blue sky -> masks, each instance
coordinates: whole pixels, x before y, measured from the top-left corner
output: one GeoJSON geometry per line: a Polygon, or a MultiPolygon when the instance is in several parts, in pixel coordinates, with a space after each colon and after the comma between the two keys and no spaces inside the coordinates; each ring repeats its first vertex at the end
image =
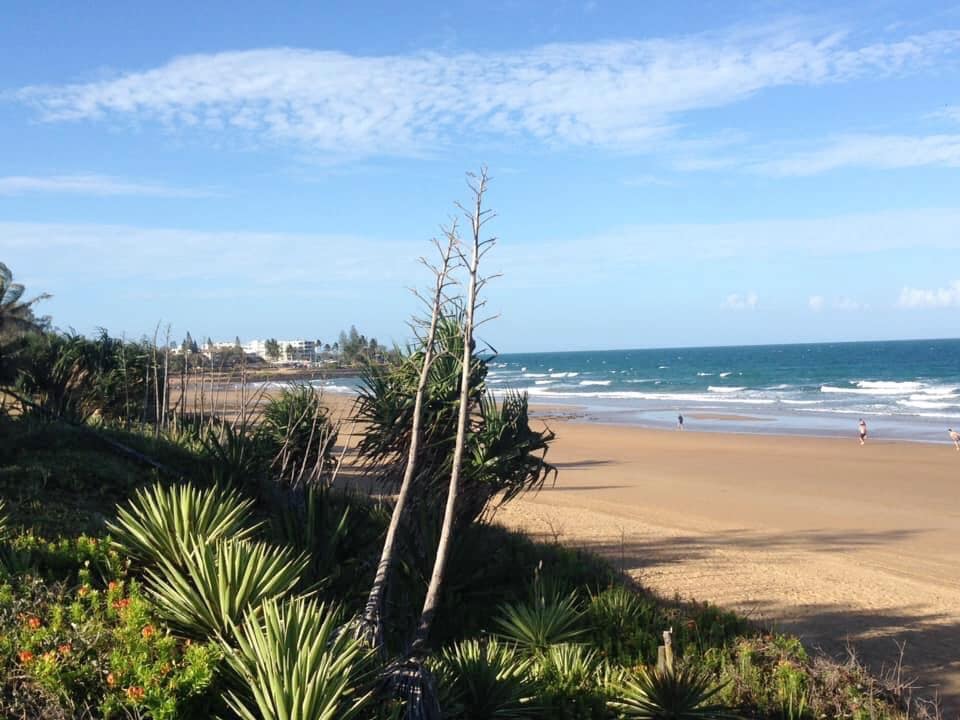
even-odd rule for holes
{"type": "Polygon", "coordinates": [[[511,2],[485,3],[367,3],[166,3],[153,7],[127,3],[7,3],[0,43],[0,257],[32,291],[53,293],[45,308],[58,326],[139,336],[161,323],[198,337],[333,336],[351,323],[378,339],[403,341],[414,304],[407,288],[429,281],[416,260],[465,194],[464,172],[485,163],[494,177],[488,203],[499,215],[490,228],[500,239],[487,270],[504,274],[488,287],[488,308],[501,316],[485,328],[486,340],[502,351],[544,350],[956,336],[960,333],[960,2],[793,3],[755,2],[511,2]]]}

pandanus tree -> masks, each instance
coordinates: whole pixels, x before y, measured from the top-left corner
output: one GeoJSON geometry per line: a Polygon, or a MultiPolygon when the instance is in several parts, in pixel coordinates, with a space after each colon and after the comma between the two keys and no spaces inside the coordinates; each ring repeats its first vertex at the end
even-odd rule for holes
{"type": "Polygon", "coordinates": [[[51,296],[43,294],[29,300],[24,300],[25,287],[21,284],[14,282],[12,272],[6,264],[0,261],[0,340],[14,334],[39,330],[44,328],[47,322],[46,318],[37,318],[33,311],[33,305],[51,296]]]}
{"type": "Polygon", "coordinates": [[[400,684],[413,689],[404,693],[410,700],[411,716],[429,714],[423,695],[418,694],[425,670],[422,662],[433,620],[440,602],[445,572],[458,527],[477,519],[490,504],[511,499],[526,490],[538,489],[556,470],[543,459],[553,435],[549,430],[537,431],[529,426],[526,395],[510,394],[498,403],[486,388],[487,359],[479,354],[474,337],[481,290],[488,280],[479,274],[480,261],[494,242],[481,236],[484,224],[493,216],[482,207],[488,180],[485,172],[470,182],[475,201],[470,209],[463,209],[471,228],[471,241],[464,246],[454,224],[447,232],[447,250],[436,278],[429,332],[419,338],[419,343],[386,367],[367,367],[355,412],[365,431],[357,450],[373,476],[399,485],[400,492],[366,614],[367,624],[383,633],[382,604],[400,525],[416,506],[419,517],[441,518],[439,535],[421,539],[436,546],[420,622],[406,662],[400,665],[400,684]],[[458,272],[467,277],[464,297],[447,299],[448,276],[458,272]]]}
{"type": "MultiPolygon", "coordinates": [[[[370,372],[366,389],[371,392],[363,394],[360,401],[361,416],[366,415],[371,427],[387,431],[361,441],[361,454],[366,454],[368,459],[383,458],[394,452],[399,452],[405,443],[407,450],[403,475],[372,588],[366,605],[363,619],[375,647],[380,647],[383,639],[382,606],[388,575],[393,562],[399,528],[416,473],[419,456],[424,403],[429,379],[437,353],[435,346],[450,269],[450,263],[456,240],[455,227],[447,235],[446,247],[436,244],[440,254],[440,262],[434,269],[435,283],[432,297],[426,300],[430,309],[430,318],[426,333],[422,340],[422,351],[404,359],[397,367],[397,376],[410,379],[415,371],[417,379],[412,405],[403,402],[402,385],[393,388],[388,378],[377,371],[370,372]],[[393,433],[400,426],[396,421],[402,416],[408,421],[402,425],[409,428],[409,432],[393,433]],[[380,396],[388,402],[375,402],[380,396]]],[[[419,327],[414,323],[414,332],[419,327]]]]}
{"type": "Polygon", "coordinates": [[[19,339],[25,334],[39,331],[45,328],[49,322],[47,318],[38,318],[34,313],[34,305],[51,296],[43,294],[28,300],[23,299],[25,288],[22,284],[14,282],[12,272],[6,264],[0,261],[0,383],[10,382],[14,373],[13,360],[16,353],[19,339]]]}

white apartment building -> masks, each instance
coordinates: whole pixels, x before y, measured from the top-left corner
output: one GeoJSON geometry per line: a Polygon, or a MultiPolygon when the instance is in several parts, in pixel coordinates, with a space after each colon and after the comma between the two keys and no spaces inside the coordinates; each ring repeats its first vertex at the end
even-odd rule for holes
{"type": "Polygon", "coordinates": [[[317,344],[315,340],[297,339],[287,340],[277,339],[280,355],[276,361],[268,357],[266,346],[268,340],[254,340],[247,342],[243,346],[245,352],[256,355],[271,362],[308,362],[312,363],[316,361],[317,344]]]}

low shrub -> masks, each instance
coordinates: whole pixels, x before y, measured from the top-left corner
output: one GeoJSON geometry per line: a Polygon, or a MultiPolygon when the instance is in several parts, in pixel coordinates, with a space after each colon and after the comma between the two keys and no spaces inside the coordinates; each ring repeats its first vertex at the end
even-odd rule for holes
{"type": "Polygon", "coordinates": [[[209,716],[215,697],[213,682],[221,652],[215,645],[204,643],[184,643],[174,638],[158,619],[154,610],[134,583],[111,582],[103,591],[86,584],[68,590],[62,585],[49,585],[36,578],[23,578],[16,586],[0,585],[0,663],[3,679],[0,713],[4,716],[56,718],[89,717],[115,718],[148,716],[158,720],[209,716]]]}

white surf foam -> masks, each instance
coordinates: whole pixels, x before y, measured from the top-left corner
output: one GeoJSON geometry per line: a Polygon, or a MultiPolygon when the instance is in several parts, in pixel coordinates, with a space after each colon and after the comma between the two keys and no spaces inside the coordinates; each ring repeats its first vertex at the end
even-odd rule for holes
{"type": "Polygon", "coordinates": [[[612,382],[609,380],[584,380],[579,383],[580,386],[609,386],[612,382]]]}
{"type": "Polygon", "coordinates": [[[745,387],[739,387],[733,386],[729,387],[719,386],[708,386],[708,391],[714,393],[729,393],[740,392],[746,389],[745,387]]]}

